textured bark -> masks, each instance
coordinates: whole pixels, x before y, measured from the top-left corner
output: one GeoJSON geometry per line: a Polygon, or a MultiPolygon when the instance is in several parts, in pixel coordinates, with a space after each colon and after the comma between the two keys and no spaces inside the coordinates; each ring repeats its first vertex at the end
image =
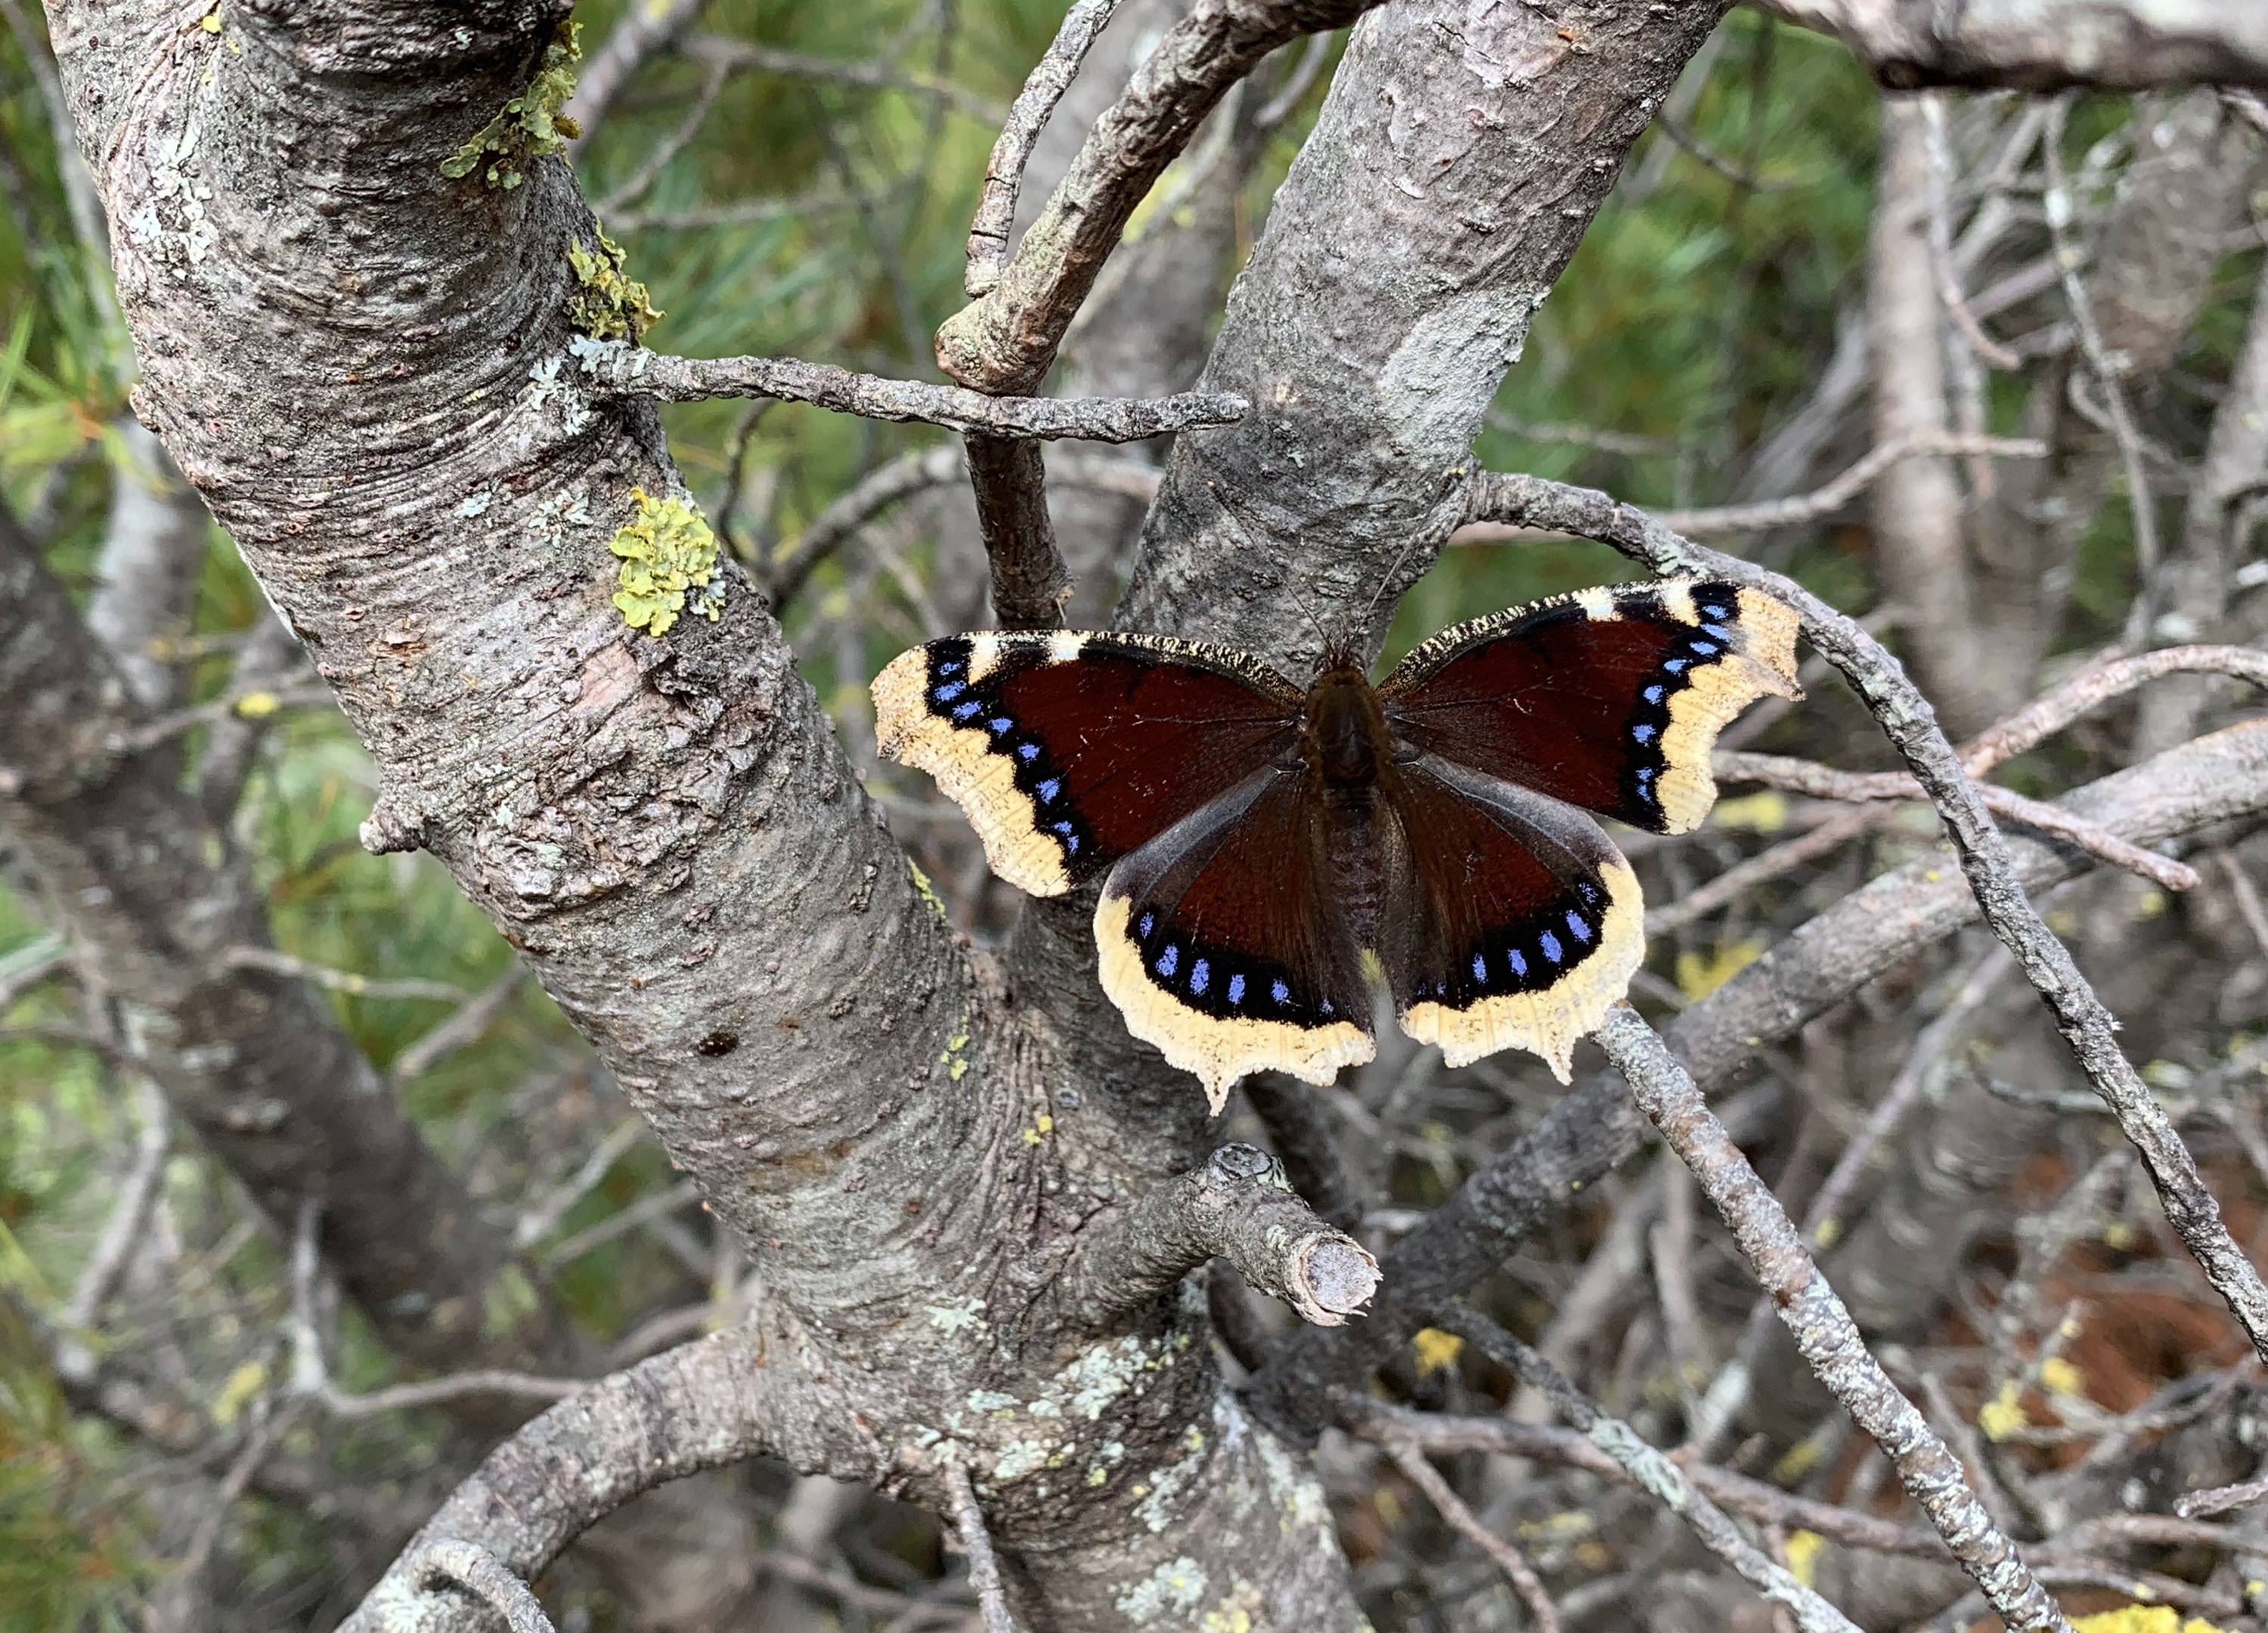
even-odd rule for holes
{"type": "MultiPolygon", "coordinates": [[[[2260,141],[2208,91],[2174,98],[2139,122],[2137,154],[2100,232],[2086,287],[2107,353],[2120,362],[2119,387],[2132,405],[2149,406],[2206,302],[2228,233],[2242,229],[2260,141]]],[[[2054,639],[2076,575],[2079,543],[2097,516],[2120,453],[2110,437],[2071,407],[2073,358],[2046,369],[2026,407],[2026,430],[2050,444],[2051,459],[2005,467],[1994,500],[1975,521],[1977,609],[1989,659],[2017,697],[2028,694],[2040,660],[2054,639]]]]}
{"type": "Polygon", "coordinates": [[[2124,91],[2198,82],[2268,86],[2268,17],[2250,0],[1973,0],[1951,7],[1928,0],[1758,0],[1762,10],[1842,39],[1885,86],[1903,90],[1936,85],[2050,91],[2074,85],[2124,91]]]}
{"type": "MultiPolygon", "coordinates": [[[[1877,481],[1868,511],[1878,566],[1885,589],[1905,614],[1900,628],[1918,680],[1955,736],[1966,737],[1987,725],[2017,701],[2021,678],[1989,666],[1976,627],[1963,542],[1962,499],[1948,458],[1927,454],[1898,461],[1877,481]]],[[[1868,306],[1874,368],[1873,430],[1877,447],[1899,440],[1943,436],[1950,430],[1941,339],[1942,317],[1926,229],[1928,163],[1924,108],[1914,99],[1889,96],[1882,100],[1881,152],[1868,263],[1868,306]]]]}
{"type": "Polygon", "coordinates": [[[1564,268],[1634,142],[1718,16],[1712,4],[1654,9],[1580,5],[1558,17],[1521,5],[1482,10],[1415,4],[1372,14],[1355,31],[1313,134],[1273,202],[1267,225],[1236,285],[1199,388],[1241,394],[1255,406],[1234,427],[1181,436],[1151,516],[1118,625],[1228,641],[1303,673],[1321,645],[1300,607],[1339,635],[1372,642],[1401,589],[1423,572],[1461,516],[1464,461],[1498,382],[1520,353],[1534,312],[1564,268]]]}
{"type": "Polygon", "coordinates": [[[933,1452],[950,1444],[971,1467],[1015,1595],[1060,1628],[1111,1625],[1118,1600],[1198,1593],[1205,1612],[1250,1602],[1286,1626],[1351,1627],[1358,1621],[1319,1491],[1221,1392],[1197,1309],[1167,1301],[1101,1331],[1035,1328],[1027,1316],[1087,1225],[1188,1166],[1200,1108],[1184,1084],[1160,1118],[1145,1085],[1116,1084],[960,951],[867,804],[760,597],[727,569],[719,621],[688,618],[660,640],[623,628],[608,540],[634,511],[630,490],[680,491],[649,406],[587,399],[569,357],[570,244],[593,228],[563,164],[531,158],[512,190],[440,177],[439,166],[525,81],[555,20],[544,6],[492,6],[438,28],[409,10],[315,4],[281,16],[229,11],[219,34],[178,35],[135,6],[60,8],[57,42],[98,178],[122,234],[119,279],[145,371],[136,401],[203,492],[334,688],[385,780],[365,842],[430,848],[513,941],[750,1256],[799,1342],[770,1362],[826,1389],[843,1439],[790,1451],[805,1466],[938,1502],[933,1452]]]}

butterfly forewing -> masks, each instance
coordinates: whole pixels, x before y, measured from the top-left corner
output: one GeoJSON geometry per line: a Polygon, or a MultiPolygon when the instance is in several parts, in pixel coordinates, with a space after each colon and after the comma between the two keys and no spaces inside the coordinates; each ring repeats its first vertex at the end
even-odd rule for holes
{"type": "Polygon", "coordinates": [[[1404,1031],[1420,1041],[1438,1044],[1452,1067],[1513,1046],[1535,1051],[1567,1081],[1574,1041],[1594,1030],[1623,994],[1643,957],[1642,903],[1637,878],[1594,820],[1553,799],[1427,756],[1401,765],[1381,788],[1397,831],[1407,837],[1390,857],[1379,953],[1404,1031]]]}
{"type": "Polygon", "coordinates": [[[1708,759],[1718,732],[1754,699],[1768,694],[1795,697],[1794,614],[1762,592],[1714,581],[1670,580],[1585,591],[1453,627],[1415,649],[1380,689],[1390,721],[1415,747],[1654,833],[1679,833],[1698,826],[1715,797],[1708,759]]]}
{"type": "Polygon", "coordinates": [[[893,659],[873,685],[880,748],[929,772],[970,819],[998,874],[1035,895],[1057,895],[1108,866],[1284,754],[1296,730],[1301,695],[1266,666],[1240,652],[1159,637],[1057,632],[976,634],[936,640],[893,659]]]}
{"type": "Polygon", "coordinates": [[[1201,1078],[1216,1113],[1234,1080],[1254,1070],[1277,1069],[1314,1083],[1329,1083],[1341,1065],[1372,1058],[1368,997],[1355,942],[1336,887],[1336,872],[1323,804],[1301,769],[1263,770],[1124,858],[1106,879],[1095,918],[1102,984],[1136,1036],[1158,1046],[1168,1062],[1201,1078]]]}

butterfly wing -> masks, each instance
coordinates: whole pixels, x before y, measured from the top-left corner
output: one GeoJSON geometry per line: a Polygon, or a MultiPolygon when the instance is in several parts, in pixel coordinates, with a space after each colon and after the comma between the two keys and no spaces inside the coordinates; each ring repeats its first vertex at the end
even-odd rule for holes
{"type": "Polygon", "coordinates": [[[1636,875],[1594,821],[1554,799],[1428,755],[1400,764],[1381,790],[1394,818],[1379,954],[1405,1033],[1422,1042],[1438,1044],[1452,1067],[1513,1046],[1541,1054],[1563,1082],[1570,1080],[1573,1043],[1599,1026],[1643,960],[1643,904],[1636,875]]]}
{"type": "Polygon", "coordinates": [[[1755,699],[1769,693],[1795,698],[1794,613],[1761,592],[1718,581],[1669,580],[1584,591],[1455,626],[1414,649],[1380,689],[1389,721],[1410,746],[1654,833],[1681,833],[1699,826],[1716,795],[1708,760],[1719,731],[1755,699]]]}
{"type": "Polygon", "coordinates": [[[1217,1114],[1233,1082],[1252,1071],[1274,1068],[1315,1084],[1329,1083],[1340,1066],[1371,1059],[1370,1000],[1327,848],[1324,805],[1305,769],[1266,767],[1124,857],[1105,880],[1095,917],[1101,983],[1136,1036],[1158,1046],[1168,1062],[1201,1078],[1217,1114]]]}
{"type": "Polygon", "coordinates": [[[1054,896],[1094,876],[1281,754],[1296,733],[1301,695],[1266,666],[1237,651],[1166,638],[1078,632],[984,633],[943,638],[899,655],[873,683],[880,749],[929,772],[968,817],[997,874],[1035,895],[1054,896]]]}

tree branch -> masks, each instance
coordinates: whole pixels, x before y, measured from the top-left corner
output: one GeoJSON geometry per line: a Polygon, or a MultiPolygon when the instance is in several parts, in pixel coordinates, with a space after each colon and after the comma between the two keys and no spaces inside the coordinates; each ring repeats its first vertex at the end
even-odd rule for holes
{"type": "Polygon", "coordinates": [[[1065,1302],[1092,1330],[1103,1330],[1117,1317],[1146,1306],[1214,1256],[1226,1258],[1252,1288],[1290,1304],[1305,1320],[1320,1327],[1338,1327],[1366,1305],[1378,1283],[1377,1262],[1357,1241],[1316,1217],[1292,1188],[1280,1163],[1254,1146],[1233,1144],[1217,1150],[1202,1167],[1151,1193],[1118,1218],[1088,1232],[1062,1286],[1065,1302]]]}
{"type": "Polygon", "coordinates": [[[1043,58],[1032,70],[1011,107],[990,156],[980,197],[968,239],[964,291],[972,298],[983,297],[998,285],[1004,267],[1023,174],[1039,134],[1117,5],[1117,0],[1074,0],[1043,58]]]}
{"type": "Polygon", "coordinates": [[[1483,474],[1472,483],[1473,509],[1497,519],[1538,521],[1611,544],[1659,572],[1698,572],[1763,589],[1798,611],[1806,639],[1850,680],[1940,813],[1987,925],[2013,952],[2089,1078],[2143,1158],[2168,1217],[2260,1355],[2268,1358],[2268,1284],[2230,1238],[2216,1203],[2169,1117],[2118,1048],[2114,1021],[2066,948],[2027,901],[2005,837],[1994,828],[1986,802],[1936,723],[1929,705],[1892,657],[1863,629],[1786,578],[1686,541],[1643,513],[1594,492],[1526,477],[1483,474]]]}
{"type": "Polygon", "coordinates": [[[1678,1515],[1703,1544],[1764,1596],[1788,1607],[1803,1633],[1855,1633],[1852,1624],[1835,1607],[1747,1541],[1721,1509],[1695,1488],[1683,1471],[1625,1423],[1604,1414],[1547,1359],[1471,1307],[1456,1304],[1436,1318],[1440,1325],[1470,1342],[1550,1401],[1555,1410],[1616,1462],[1626,1475],[1678,1515]]]}
{"type": "Polygon", "coordinates": [[[410,1570],[415,1582],[429,1589],[445,1584],[460,1586],[479,1600],[504,1621],[510,1633],[556,1633],[556,1629],[526,1584],[506,1570],[491,1553],[475,1544],[449,1538],[438,1538],[423,1545],[410,1570]]]}
{"type": "Polygon", "coordinates": [[[420,1578],[426,1549],[434,1541],[451,1541],[483,1549],[502,1570],[523,1581],[536,1578],[581,1532],[638,1494],[685,1475],[769,1453],[823,1462],[824,1414],[793,1399],[793,1369],[780,1366],[756,1328],[744,1325],[679,1347],[591,1385],[531,1422],[494,1450],[477,1471],[445,1502],[344,1625],[352,1633],[484,1633],[485,1608],[425,1590],[420,1578]]]}
{"type": "Polygon", "coordinates": [[[1152,400],[1001,398],[956,387],[853,373],[833,365],[754,357],[697,360],[652,352],[622,342],[578,340],[573,346],[584,372],[604,394],[675,402],[721,397],[766,397],[803,402],[871,419],[932,423],[1009,440],[1071,438],[1112,443],[1138,441],[1189,429],[1232,423],[1248,409],[1243,400],[1232,394],[1194,393],[1152,400]]]}
{"type": "MultiPolygon", "coordinates": [[[[1646,1125],[1619,1084],[1603,1076],[1588,1081],[1476,1173],[1383,1255],[1381,1293],[1365,1323],[1337,1335],[1300,1331],[1278,1346],[1256,1392],[1265,1416],[1287,1431],[1327,1415],[1329,1389],[1354,1387],[1434,1313],[1497,1270],[1521,1239],[1561,1214],[1646,1143],[1646,1125]]],[[[1882,973],[1978,917],[1975,894],[1938,851],[1890,871],[1795,930],[1763,958],[1681,1013],[1668,1029],[1670,1042],[1704,1087],[1718,1087],[1752,1063],[1758,1050],[1792,1036],[1882,973]]],[[[2143,844],[2268,811],[2268,722],[2250,722],[2193,742],[2078,790],[2063,802],[2078,813],[2143,844]]],[[[2086,871],[2084,853],[2029,839],[2010,845],[2019,884],[2039,893],[2086,871]]]]}
{"type": "Polygon", "coordinates": [[[967,1468],[959,1460],[945,1460],[943,1473],[953,1521],[961,1547],[969,1560],[970,1585],[977,1595],[984,1633],[1018,1633],[1006,1605],[998,1559],[967,1468]]]}
{"type": "Polygon", "coordinates": [[[2182,0],[2162,4],[2134,0],[1974,0],[1953,9],[1926,0],[1751,0],[1778,18],[1840,38],[1883,85],[1900,91],[1933,85],[2047,92],[2073,87],[2128,91],[2197,83],[2268,88],[2268,16],[2249,0],[2182,0]]]}
{"type": "Polygon", "coordinates": [[[1970,1490],[1958,1462],[1876,1363],[1845,1306],[1806,1253],[1795,1226],[1708,1107],[1699,1088],[1653,1029],[1626,1003],[1611,1011],[1597,1036],[1646,1115],[1699,1181],[1814,1371],[1889,1458],[1901,1482],[2011,1629],[2070,1633],[2068,1623],[1970,1490]]]}
{"type": "Polygon", "coordinates": [[[1301,35],[1350,24],[1377,0],[1203,0],[1195,11],[1166,34],[1137,70],[1117,103],[1095,123],[1073,165],[1022,240],[993,288],[941,327],[937,340],[938,362],[950,377],[987,394],[1020,394],[1035,389],[1134,210],[1222,96],[1278,47],[1301,35]]]}

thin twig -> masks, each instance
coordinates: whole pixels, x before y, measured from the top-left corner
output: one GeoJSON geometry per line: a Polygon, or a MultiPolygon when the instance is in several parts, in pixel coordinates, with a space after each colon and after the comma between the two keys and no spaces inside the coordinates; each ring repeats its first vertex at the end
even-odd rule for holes
{"type": "Polygon", "coordinates": [[[1231,423],[1249,407],[1242,398],[1229,394],[1189,393],[1152,399],[994,397],[960,387],[855,373],[833,365],[764,357],[688,359],[580,336],[571,344],[584,371],[602,394],[645,396],[664,401],[690,401],[718,397],[773,397],[872,419],[932,423],[1007,440],[1071,438],[1111,443],[1132,442],[1199,427],[1231,423]]]}
{"type": "Polygon", "coordinates": [[[328,706],[336,702],[329,688],[322,685],[283,687],[269,685],[234,690],[210,702],[166,714],[140,725],[114,732],[106,739],[105,747],[111,754],[122,755],[139,754],[195,730],[232,717],[264,717],[283,710],[328,706]]]}
{"type": "Polygon", "coordinates": [[[1803,1633],[1849,1633],[1853,1626],[1834,1606],[1748,1542],[1721,1509],[1695,1488],[1683,1471],[1624,1423],[1605,1414],[1544,1357],[1475,1310],[1458,1304],[1438,1317],[1444,1328],[1463,1337],[1545,1398],[1577,1431],[1614,1460],[1632,1481],[1679,1516],[1703,1544],[1764,1596],[1789,1607],[1803,1633]]]}
{"type": "Polygon", "coordinates": [[[1253,114],[1253,129],[1260,132],[1273,131],[1289,118],[1319,76],[1331,49],[1336,31],[1320,31],[1308,36],[1300,59],[1280,87],[1271,93],[1267,102],[1253,114]]]}
{"type": "Polygon", "coordinates": [[[4,1013],[20,998],[53,976],[68,969],[71,959],[69,940],[59,934],[50,933],[40,937],[0,959],[0,1013],[4,1013]]]}
{"type": "Polygon", "coordinates": [[[2189,1520],[2268,1501],[2268,1476],[2244,1482],[2193,1491],[2176,1499],[2174,1504],[2176,1515],[2189,1520]]]}
{"type": "Polygon", "coordinates": [[[422,1587],[447,1583],[465,1589],[484,1602],[503,1619],[510,1633],[556,1633],[556,1629],[527,1585],[507,1570],[489,1550],[468,1541],[444,1538],[426,1543],[411,1569],[412,1577],[422,1587]]]}
{"type": "Polygon", "coordinates": [[[942,99],[954,111],[987,126],[998,126],[1008,117],[1008,110],[993,100],[919,70],[906,70],[880,61],[856,61],[813,55],[715,35],[700,34],[683,40],[677,48],[681,55],[692,62],[875,90],[895,90],[942,99]]]}
{"type": "Polygon", "coordinates": [[[1778,1310],[1808,1365],[1889,1457],[1904,1486],[1999,1615],[2016,1633],[2070,1633],[2069,1623],[1970,1489],[1958,1462],[1872,1356],[1848,1311],[1811,1261],[1795,1226],[1713,1114],[1690,1075],[1647,1023],[1625,1004],[1610,1011],[1596,1037],[1628,1083],[1639,1106],[1704,1188],[1778,1310]]]}
{"type": "Polygon", "coordinates": [[[92,1254],[78,1277],[60,1320],[66,1332],[79,1332],[94,1327],[129,1255],[140,1240],[148,1210],[158,1189],[170,1143],[171,1114],[167,1102],[153,1084],[137,1075],[134,1081],[134,1100],[141,1122],[135,1159],[122,1185],[92,1254]]]}
{"type": "Polygon", "coordinates": [[[526,967],[517,960],[493,982],[464,1003],[454,1013],[412,1041],[389,1065],[387,1076],[390,1084],[398,1086],[414,1080],[449,1055],[479,1040],[529,975],[526,967]]]}
{"type": "Polygon", "coordinates": [[[1548,1592],[1526,1558],[1513,1543],[1497,1535],[1483,1524],[1415,1445],[1406,1439],[1388,1439],[1382,1443],[1397,1467],[1426,1497],[1450,1527],[1482,1549],[1505,1575],[1533,1618],[1538,1633],[1561,1633],[1561,1623],[1548,1592]]]}
{"type": "Polygon", "coordinates": [[[1842,1209],[1879,1149],[1896,1132],[1927,1086],[1934,1069],[1960,1029],[1973,1016],[2012,965],[2005,948],[1995,945],[1974,965],[1955,996],[1917,1037],[1896,1078],[1848,1144],[1807,1209],[1803,1233],[1815,1249],[1825,1250],[1839,1231],[1842,1209]]]}
{"type": "MultiPolygon", "coordinates": [[[[1807,494],[1749,504],[1659,513],[1660,525],[1689,536],[1749,533],[1800,526],[1830,516],[1866,491],[1896,463],[1915,457],[1962,454],[2030,459],[2046,457],[2046,445],[2036,439],[1930,433],[1888,439],[1821,487],[1807,494]]],[[[1455,530],[1448,542],[1458,547],[1513,542],[1533,537],[1533,529],[1473,517],[1455,530]]],[[[1619,438],[1607,441],[1608,433],[1574,434],[1579,428],[1550,427],[1512,429],[1512,434],[1557,433],[1535,439],[1589,443],[1614,452],[1638,452],[1634,444],[1653,440],[1619,438]]]]}
{"type": "Polygon", "coordinates": [[[2025,752],[2079,719],[2152,680],[2176,673],[2220,673],[2268,688],[2268,652],[2232,645],[2186,645],[2159,650],[2095,666],[2076,674],[2007,719],[1986,730],[1961,749],[1962,759],[1970,776],[1979,776],[2025,752]]]}
{"type": "Polygon", "coordinates": [[[1118,0],[1074,0],[1046,53],[1029,75],[1007,114],[991,152],[968,239],[964,291],[972,299],[985,295],[997,285],[1005,261],[1022,177],[1038,136],[1116,8],[1118,0]]]}
{"type": "Polygon", "coordinates": [[[320,965],[270,948],[240,945],[225,950],[218,961],[223,968],[232,970],[254,969],[308,982],[326,989],[371,998],[427,999],[460,1004],[470,1003],[476,996],[452,983],[417,978],[386,979],[370,977],[320,965]]]}
{"type": "Polygon", "coordinates": [[[475,1370],[358,1394],[338,1391],[330,1376],[316,1313],[316,1288],[320,1275],[319,1240],[320,1203],[311,1197],[301,1207],[294,1234],[291,1264],[292,1306],[288,1328],[293,1357],[291,1389],[295,1396],[310,1401],[335,1416],[354,1418],[437,1405],[470,1396],[490,1395],[556,1402],[585,1389],[593,1380],[547,1378],[496,1369],[475,1370]]]}
{"type": "Polygon", "coordinates": [[[1167,32],[1134,72],[1119,100],[1097,121],[1066,173],[990,291],[946,322],[936,337],[939,362],[951,378],[985,392],[1012,394],[1035,390],[1137,206],[1224,95],[1279,46],[1304,34],[1344,26],[1375,0],[1202,0],[1189,15],[1167,32]]]}
{"type": "Polygon", "coordinates": [[[2106,413],[2124,473],[2133,529],[2139,588],[2122,641],[2128,647],[2141,645],[2151,625],[2161,555],[2154,496],[2148,482],[2142,445],[2086,287],[2079,274],[2079,256],[2067,232],[2076,204],[2060,154],[2068,98],[2052,103],[2041,150],[2050,185],[2043,201],[2055,261],[2068,309],[2085,357],[2104,395],[2106,413]]]}
{"type": "Polygon", "coordinates": [[[2268,1359],[2268,1284],[2230,1237],[2216,1202],[2167,1114],[2119,1048],[2116,1023],[2060,940],[2046,925],[2023,893],[2005,838],[1994,826],[1985,798],[1939,727],[1930,706],[1892,656],[1862,629],[1788,578],[1684,540],[1646,514],[1595,492],[1529,477],[1484,474],[1471,484],[1469,516],[1537,524],[1610,544],[1660,573],[1696,572],[1759,588],[1798,612],[1808,641],[1849,680],[1938,809],[1986,923],[2012,953],[2053,1014],[2058,1031],[2145,1161],[2169,1220],[2263,1357],[2268,1359]]]}
{"type": "Polygon", "coordinates": [[[1886,803],[1861,805],[1834,816],[1812,829],[1771,847],[1729,868],[1673,902],[1646,910],[1646,926],[1649,934],[1660,934],[1697,920],[1726,905],[1754,887],[1830,854],[1896,814],[1896,807],[1886,803]]]}
{"type": "Polygon", "coordinates": [[[997,1557],[967,1469],[956,1457],[943,1461],[942,1473],[959,1540],[969,1560],[969,1583],[977,1595],[985,1633],[1016,1633],[1015,1623],[1009,1612],[1002,1587],[997,1557]]]}
{"type": "Polygon", "coordinates": [[[584,61],[564,113],[580,128],[568,146],[571,158],[579,153],[591,139],[622,87],[647,59],[667,46],[693,22],[704,0],[643,0],[626,8],[606,40],[584,61]]]}
{"type": "Polygon", "coordinates": [[[549,1234],[576,1203],[603,1181],[616,1162],[635,1145],[649,1126],[636,1114],[627,1117],[602,1139],[572,1175],[533,1205],[524,1210],[514,1228],[514,1246],[522,1250],[549,1234]]]}
{"type": "Polygon", "coordinates": [[[688,1179],[666,1191],[653,1194],[546,1249],[538,1261],[546,1270],[553,1270],[640,1226],[662,1218],[700,1200],[699,1185],[688,1179]]]}
{"type": "Polygon", "coordinates": [[[2040,460],[2048,454],[2047,445],[2036,439],[1942,433],[1929,433],[1894,438],[1880,445],[1851,467],[1811,493],[1759,504],[1660,513],[1664,526],[1691,536],[1764,532],[1804,525],[1833,514],[1864,492],[1891,467],[1909,458],[1956,454],[2040,460]]]}
{"type": "MultiPolygon", "coordinates": [[[[2185,891],[2196,887],[2198,877],[2188,865],[2136,845],[2066,810],[1992,784],[1974,784],[1984,805],[1992,812],[2066,842],[2172,890],[2185,891]]],[[[1920,783],[1907,773],[1852,773],[1789,757],[1734,752],[1720,754],[1712,760],[1716,775],[1727,781],[1752,782],[1820,798],[1868,803],[1889,799],[1926,799],[1920,783]]]]}

